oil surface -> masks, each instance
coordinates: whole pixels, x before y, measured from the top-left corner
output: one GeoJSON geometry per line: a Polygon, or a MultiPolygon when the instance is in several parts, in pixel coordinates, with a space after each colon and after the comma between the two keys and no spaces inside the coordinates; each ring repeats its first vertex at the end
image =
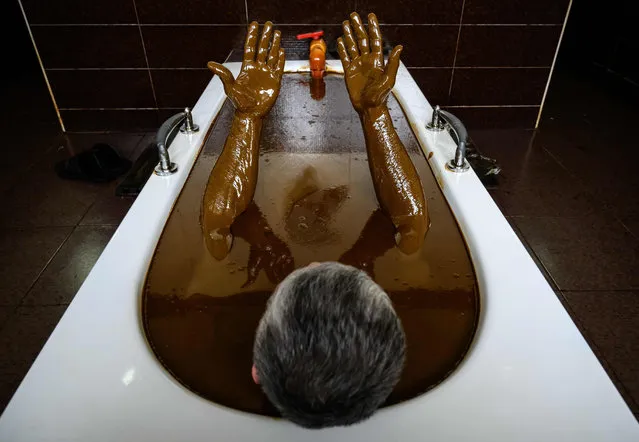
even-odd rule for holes
{"type": "Polygon", "coordinates": [[[255,330],[272,290],[290,271],[316,261],[340,261],[366,270],[389,293],[406,332],[407,358],[402,378],[386,404],[392,404],[418,396],[444,380],[457,367],[470,346],[476,327],[480,304],[474,273],[461,233],[397,101],[391,96],[388,103],[393,122],[419,174],[428,204],[431,225],[421,250],[408,257],[395,247],[393,222],[379,210],[367,161],[364,137],[359,120],[350,103],[342,77],[326,76],[326,95],[321,101],[310,97],[308,75],[285,74],[278,100],[264,123],[260,152],[258,182],[253,204],[236,221],[232,228],[236,240],[227,258],[217,262],[209,253],[201,233],[200,206],[209,175],[224,144],[234,112],[228,101],[220,113],[167,222],[151,263],[142,299],[143,324],[149,344],[162,364],[179,382],[202,397],[228,407],[259,414],[278,415],[251,377],[252,349],[255,330]]]}

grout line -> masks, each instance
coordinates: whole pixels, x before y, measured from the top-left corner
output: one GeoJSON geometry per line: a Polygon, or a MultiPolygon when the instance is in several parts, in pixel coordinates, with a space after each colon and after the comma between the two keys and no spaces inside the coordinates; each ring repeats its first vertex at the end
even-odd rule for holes
{"type": "MultiPolygon", "coordinates": [[[[206,68],[192,67],[137,67],[65,67],[63,68],[46,68],[46,72],[61,71],[140,71],[149,69],[152,70],[186,70],[203,71],[208,69],[206,68]]],[[[479,69],[550,69],[552,66],[458,66],[454,68],[458,70],[479,69]]],[[[405,66],[410,70],[443,69],[452,69],[452,66],[405,66]]]]}
{"type": "MultiPolygon", "coordinates": [[[[516,69],[550,69],[550,66],[456,66],[455,69],[516,69]]],[[[408,70],[413,69],[451,69],[453,66],[406,66],[408,70]]]]}
{"type": "Polygon", "coordinates": [[[561,23],[486,23],[478,24],[466,23],[461,26],[474,27],[558,27],[562,25],[561,23]]]}
{"type": "Polygon", "coordinates": [[[462,1],[462,7],[460,15],[458,32],[455,49],[453,62],[448,94],[447,101],[450,101],[452,90],[457,57],[459,46],[461,34],[465,4],[465,0],[462,1]]]}
{"type": "Polygon", "coordinates": [[[22,4],[22,0],[17,0],[20,8],[35,52],[48,90],[55,109],[62,132],[66,132],[66,131],[53,91],[40,55],[27,18],[26,13],[22,4]]]}
{"type": "Polygon", "coordinates": [[[46,71],[141,71],[150,69],[151,70],[185,70],[204,71],[208,68],[185,67],[167,68],[157,67],[159,68],[133,68],[127,67],[117,68],[111,67],[103,68],[89,67],[87,68],[47,68],[46,71]]]}
{"type": "Polygon", "coordinates": [[[532,105],[530,104],[523,105],[448,105],[444,108],[531,108],[533,107],[536,108],[540,106],[537,104],[532,105]]]}
{"type": "Polygon", "coordinates": [[[455,66],[455,69],[550,69],[552,66],[455,66]]]}
{"type": "Polygon", "coordinates": [[[545,102],[547,95],[554,71],[559,52],[568,20],[572,6],[573,0],[570,0],[566,13],[561,31],[550,70],[541,103],[536,122],[534,128],[537,129],[539,125],[545,102]]]}
{"type": "Polygon", "coordinates": [[[138,16],[137,6],[135,0],[130,0],[133,2],[134,10],[135,14],[141,41],[144,56],[147,68],[152,93],[156,107],[157,109],[158,103],[156,93],[154,86],[149,63],[145,42],[143,37],[142,28],[140,25],[139,14],[138,16]]]}
{"type": "Polygon", "coordinates": [[[31,26],[36,27],[108,27],[126,27],[139,26],[135,23],[40,23],[36,24],[32,24],[31,26]]]}
{"type": "Polygon", "coordinates": [[[86,111],[90,110],[93,111],[98,110],[102,111],[107,110],[127,111],[136,110],[157,110],[161,108],[157,107],[148,107],[130,108],[124,107],[116,108],[118,107],[112,108],[101,108],[81,107],[77,107],[73,108],[60,108],[61,111],[86,111]]]}
{"type": "MultiPolygon", "coordinates": [[[[168,110],[179,109],[184,110],[184,107],[157,107],[135,108],[83,108],[80,107],[76,108],[60,108],[61,111],[146,111],[150,110],[154,111],[161,110],[168,110]]],[[[75,130],[74,133],[78,133],[75,130]]]]}
{"type": "MultiPolygon", "coordinates": [[[[57,255],[65,244],[66,244],[73,233],[74,233],[78,226],[78,224],[76,224],[58,247],[47,261],[36,277],[25,292],[25,293],[17,304],[17,307],[23,306],[23,302],[28,296],[37,282],[57,255]]],[[[94,203],[92,203],[82,216],[80,220],[86,215],[94,203]]]]}
{"type": "MultiPolygon", "coordinates": [[[[155,26],[159,27],[164,26],[183,27],[194,26],[245,26],[249,21],[248,7],[246,13],[247,23],[40,23],[32,24],[33,27],[124,27],[143,26],[141,27],[155,26]]],[[[480,24],[464,23],[461,26],[468,27],[560,27],[563,23],[531,23],[484,23],[480,24]]],[[[379,26],[411,26],[416,27],[425,26],[434,27],[438,26],[447,27],[460,26],[459,23],[385,23],[381,22],[379,26]]],[[[281,23],[273,22],[277,26],[306,26],[310,27],[321,26],[341,26],[341,23],[281,23]]]]}
{"type": "MultiPolygon", "coordinates": [[[[572,179],[579,183],[584,190],[596,201],[600,203],[604,206],[611,206],[609,202],[593,193],[592,188],[588,183],[564,164],[561,159],[546,147],[542,147],[543,151],[565,170],[572,179]]],[[[623,228],[633,237],[639,241],[639,236],[623,222],[621,218],[614,209],[610,211],[610,216],[622,225],[623,228]]]]}

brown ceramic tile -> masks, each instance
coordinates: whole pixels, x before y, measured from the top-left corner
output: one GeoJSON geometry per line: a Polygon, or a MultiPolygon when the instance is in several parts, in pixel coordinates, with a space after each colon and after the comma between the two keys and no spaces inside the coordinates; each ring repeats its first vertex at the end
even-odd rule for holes
{"type": "Polygon", "coordinates": [[[568,305],[571,315],[597,354],[606,361],[605,367],[612,371],[613,380],[617,380],[621,385],[620,391],[635,414],[639,413],[639,364],[637,358],[639,354],[639,335],[636,322],[639,315],[639,291],[591,291],[589,292],[561,292],[568,305]]]}
{"type": "Polygon", "coordinates": [[[401,0],[390,3],[383,0],[369,0],[362,3],[358,3],[357,8],[363,20],[366,21],[366,17],[370,12],[374,12],[381,23],[392,24],[459,24],[463,0],[430,0],[426,2],[422,2],[417,5],[414,0],[401,0]]]}
{"type": "Polygon", "coordinates": [[[56,251],[60,247],[71,232],[72,227],[49,227],[47,228],[7,228],[0,230],[0,279],[2,283],[0,287],[0,305],[17,305],[56,251]]]}
{"type": "Polygon", "coordinates": [[[493,197],[507,215],[516,216],[579,216],[599,211],[602,206],[587,188],[545,150],[536,136],[536,132],[528,130],[485,130],[473,132],[473,140],[480,152],[497,160],[502,168],[499,178],[499,187],[491,192],[493,197]]]}
{"type": "Polygon", "coordinates": [[[558,175],[551,177],[552,182],[539,181],[537,186],[525,187],[517,187],[513,189],[495,189],[491,193],[503,211],[510,216],[559,216],[576,217],[597,212],[602,207],[593,196],[579,183],[570,177],[558,175]]]}
{"type": "Polygon", "coordinates": [[[5,323],[13,313],[16,308],[15,306],[11,305],[0,305],[0,330],[1,330],[5,323]]]}
{"type": "Polygon", "coordinates": [[[538,105],[542,99],[549,73],[549,69],[479,69],[470,68],[466,69],[455,69],[453,76],[453,82],[450,100],[450,105],[477,105],[481,106],[488,105],[538,105]]]}
{"type": "MultiPolygon", "coordinates": [[[[520,241],[524,246],[531,257],[549,284],[554,290],[558,290],[557,284],[552,277],[548,272],[544,265],[539,259],[533,250],[527,242],[518,228],[515,221],[516,217],[508,216],[505,212],[504,214],[509,223],[511,227],[518,237],[520,241]]],[[[493,192],[494,191],[490,191],[492,197],[493,192]]]]}
{"type": "Polygon", "coordinates": [[[3,197],[3,204],[0,210],[1,216],[0,223],[5,226],[75,226],[108,184],[95,184],[76,181],[64,180],[58,177],[54,171],[54,165],[59,161],[69,158],[72,153],[62,146],[55,151],[47,155],[39,162],[25,172],[25,176],[29,177],[6,192],[3,197]]]}
{"type": "Polygon", "coordinates": [[[464,23],[497,24],[559,24],[563,23],[568,6],[569,0],[540,0],[533,2],[526,0],[466,0],[463,19],[464,23]]]}
{"type": "Polygon", "coordinates": [[[91,2],[83,0],[57,0],[53,2],[48,0],[21,0],[30,24],[122,24],[126,23],[133,24],[137,23],[133,0],[118,0],[91,2]]]}
{"type": "Polygon", "coordinates": [[[142,30],[150,68],[177,68],[186,67],[205,68],[208,61],[223,62],[232,48],[242,48],[246,31],[246,26],[144,26],[142,30]]]}
{"type": "Polygon", "coordinates": [[[9,375],[0,375],[0,413],[2,413],[8,404],[10,400],[20,384],[22,377],[17,375],[7,374],[9,375]]]}
{"type": "Polygon", "coordinates": [[[158,127],[165,121],[169,118],[179,113],[183,112],[184,108],[163,108],[158,110],[158,119],[159,123],[158,127]]]}
{"type": "Polygon", "coordinates": [[[64,110],[60,112],[65,125],[66,130],[72,132],[91,132],[114,131],[122,131],[126,132],[133,131],[157,130],[160,124],[158,122],[158,113],[154,110],[116,110],[106,109],[104,110],[64,110]]]}
{"type": "Polygon", "coordinates": [[[325,2],[312,2],[301,0],[274,0],[267,2],[260,0],[247,0],[248,16],[250,21],[257,20],[261,23],[267,20],[271,20],[276,23],[303,24],[323,24],[340,23],[347,18],[352,11],[356,10],[357,5],[355,0],[332,0],[325,2]]]}
{"type": "Polygon", "coordinates": [[[3,350],[3,356],[0,360],[0,376],[4,377],[11,376],[18,376],[22,378],[26,373],[44,345],[66,309],[65,305],[60,306],[39,306],[19,307],[0,333],[0,346],[3,350]]]}
{"type": "Polygon", "coordinates": [[[78,226],[52,260],[23,301],[23,305],[53,305],[70,303],[114,233],[115,226],[78,226]]]}
{"type": "Polygon", "coordinates": [[[45,68],[127,68],[146,67],[139,29],[133,26],[39,26],[32,29],[33,35],[37,45],[39,54],[45,68]]]}
{"type": "Polygon", "coordinates": [[[212,71],[206,69],[200,70],[152,70],[151,73],[155,92],[159,107],[164,108],[168,107],[175,108],[193,107],[213,77],[212,71]]]}
{"type": "Polygon", "coordinates": [[[456,66],[485,67],[494,67],[505,66],[509,67],[530,66],[550,66],[553,60],[561,31],[561,26],[463,26],[461,31],[456,62],[456,66]]]}
{"type": "Polygon", "coordinates": [[[567,218],[551,217],[527,217],[515,218],[515,222],[527,241],[553,277],[561,290],[622,290],[639,288],[639,274],[635,271],[639,265],[639,240],[633,236],[617,221],[604,215],[589,215],[578,217],[567,218]]]}
{"type": "Polygon", "coordinates": [[[59,108],[145,108],[156,107],[153,95],[148,70],[89,70],[87,71],[48,71],[47,74],[59,108]]]}
{"type": "Polygon", "coordinates": [[[410,73],[429,102],[433,105],[439,105],[444,106],[448,104],[448,95],[450,84],[452,69],[429,69],[409,69],[410,73]]]}
{"type": "Polygon", "coordinates": [[[134,202],[134,198],[124,198],[116,196],[113,191],[99,198],[89,210],[80,223],[80,225],[93,225],[104,226],[109,225],[114,226],[118,226],[128,212],[134,202]]]}
{"type": "Polygon", "coordinates": [[[491,129],[500,128],[519,128],[530,129],[534,128],[535,123],[539,109],[538,105],[529,107],[456,107],[448,108],[449,111],[453,113],[461,119],[469,130],[471,138],[475,130],[491,129]]]}
{"type": "Polygon", "coordinates": [[[68,151],[70,155],[81,152],[90,148],[97,143],[104,143],[109,145],[115,149],[121,157],[132,159],[132,155],[136,152],[139,144],[147,134],[143,133],[67,133],[62,138],[62,143],[68,151]]]}
{"type": "Polygon", "coordinates": [[[541,184],[549,184],[567,177],[573,177],[572,173],[567,170],[548,153],[538,141],[538,132],[530,129],[482,129],[472,131],[472,140],[475,146],[481,153],[497,160],[503,170],[499,175],[499,189],[506,189],[510,190],[523,187],[537,187],[541,184]]]}
{"type": "MultiPolygon", "coordinates": [[[[321,30],[325,32],[323,38],[327,45],[327,59],[338,59],[339,57],[337,53],[336,40],[342,33],[341,25],[325,25],[321,26],[305,25],[277,25],[275,28],[281,30],[282,36],[281,47],[285,49],[287,60],[304,59],[308,59],[309,53],[309,40],[297,40],[295,35],[321,30]]],[[[241,51],[235,51],[234,58],[239,54],[241,62],[241,51]]]]}
{"type": "Polygon", "coordinates": [[[143,24],[246,24],[245,0],[183,0],[179,2],[161,2],[153,0],[135,0],[140,21],[143,24]]]}
{"type": "Polygon", "coordinates": [[[385,39],[393,46],[400,44],[404,47],[401,57],[405,65],[409,67],[447,67],[452,66],[453,62],[458,31],[458,26],[399,26],[387,25],[381,27],[382,33],[385,39]]]}

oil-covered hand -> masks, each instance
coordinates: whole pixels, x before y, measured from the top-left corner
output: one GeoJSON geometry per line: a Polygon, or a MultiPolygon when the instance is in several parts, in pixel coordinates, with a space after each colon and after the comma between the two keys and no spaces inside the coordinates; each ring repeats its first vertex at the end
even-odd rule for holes
{"type": "Polygon", "coordinates": [[[394,85],[398,69],[402,46],[396,46],[391,53],[385,67],[382,46],[382,37],[377,17],[372,13],[368,15],[368,34],[358,14],[354,12],[350,15],[350,19],[343,22],[342,26],[344,35],[337,40],[339,54],[344,68],[344,74],[351,101],[356,111],[361,112],[368,108],[375,107],[385,104],[387,97],[394,85]]]}
{"type": "Polygon", "coordinates": [[[275,102],[279,93],[285,62],[285,55],[284,50],[280,48],[281,32],[277,31],[273,32],[273,24],[269,21],[264,24],[263,31],[258,45],[258,22],[252,22],[249,27],[244,50],[243,61],[240,73],[236,79],[230,71],[220,63],[208,62],[208,68],[220,77],[227,95],[239,112],[247,116],[262,117],[266,115],[275,102]]]}

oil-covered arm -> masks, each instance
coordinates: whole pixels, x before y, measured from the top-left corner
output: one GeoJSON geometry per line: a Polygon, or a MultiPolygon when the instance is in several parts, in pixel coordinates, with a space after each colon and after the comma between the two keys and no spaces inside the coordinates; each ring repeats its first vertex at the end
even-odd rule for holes
{"type": "Polygon", "coordinates": [[[370,169],[377,197],[381,207],[391,219],[395,228],[395,241],[400,250],[408,254],[416,252],[421,246],[429,226],[428,212],[422,186],[418,174],[395,129],[386,104],[387,98],[395,83],[402,46],[397,46],[393,50],[385,67],[382,46],[382,36],[376,16],[372,13],[368,15],[369,24],[367,33],[358,14],[352,13],[349,20],[343,22],[343,38],[338,38],[338,49],[345,73],[345,79],[351,101],[361,120],[366,142],[370,169]]]}
{"type": "Polygon", "coordinates": [[[258,45],[258,23],[253,21],[249,27],[244,52],[243,62],[240,73],[236,80],[228,69],[219,63],[209,62],[208,66],[221,80],[227,95],[234,105],[236,110],[224,148],[210,175],[202,202],[201,221],[204,237],[209,251],[216,259],[221,260],[229,253],[233,240],[231,226],[237,217],[248,207],[254,196],[258,173],[259,144],[263,119],[272,107],[279,93],[285,60],[284,50],[280,48],[280,31],[273,32],[272,22],[266,22],[258,45]]]}

